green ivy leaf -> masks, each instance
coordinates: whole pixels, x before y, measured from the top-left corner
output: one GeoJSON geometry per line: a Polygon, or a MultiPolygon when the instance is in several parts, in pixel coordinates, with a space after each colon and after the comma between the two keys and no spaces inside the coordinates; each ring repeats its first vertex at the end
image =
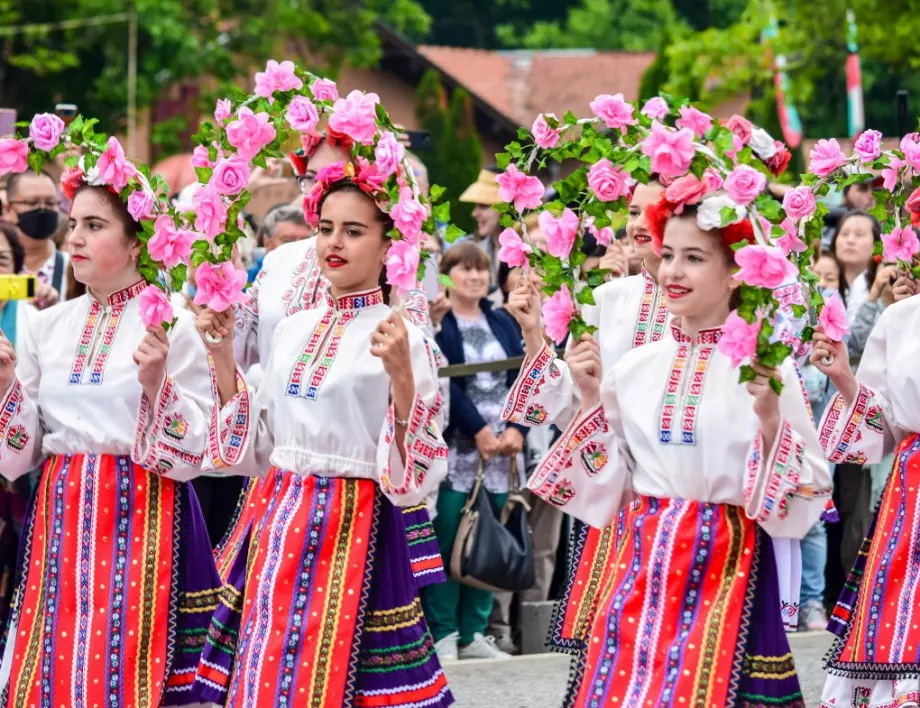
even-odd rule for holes
{"type": "Polygon", "coordinates": [[[433,204],[439,202],[446,192],[446,188],[436,184],[430,186],[430,199],[433,204]]]}
{"type": "Polygon", "coordinates": [[[739,383],[745,383],[750,382],[756,380],[757,374],[753,366],[745,364],[740,367],[739,383]]]}
{"type": "Polygon", "coordinates": [[[779,222],[786,216],[780,203],[770,196],[766,194],[761,194],[755,201],[755,205],[759,213],[770,222],[779,222]]]}
{"type": "Polygon", "coordinates": [[[566,125],[574,126],[578,124],[578,119],[576,115],[572,111],[568,111],[564,117],[564,121],[566,125]]]}
{"type": "Polygon", "coordinates": [[[449,224],[446,230],[445,237],[448,243],[453,243],[459,238],[466,235],[465,234],[464,230],[454,224],[449,224]]]}
{"type": "Polygon", "coordinates": [[[593,306],[597,304],[593,295],[593,291],[591,287],[583,287],[576,293],[576,301],[580,304],[593,306]]]}
{"type": "Polygon", "coordinates": [[[195,172],[198,178],[198,181],[203,184],[207,184],[210,180],[213,173],[213,169],[205,167],[195,167],[195,172]]]}
{"type": "Polygon", "coordinates": [[[450,202],[444,202],[437,205],[433,208],[433,213],[436,220],[443,223],[448,223],[450,220],[450,202]]]}
{"type": "Polygon", "coordinates": [[[772,376],[769,380],[769,384],[771,388],[776,394],[777,396],[781,395],[783,388],[783,383],[778,377],[772,376]]]}
{"type": "Polygon", "coordinates": [[[449,275],[445,274],[438,274],[438,281],[439,285],[445,288],[449,288],[453,289],[455,286],[452,280],[449,275]]]}
{"type": "Polygon", "coordinates": [[[41,173],[46,161],[46,153],[33,150],[28,153],[27,160],[28,166],[37,174],[41,173]]]}

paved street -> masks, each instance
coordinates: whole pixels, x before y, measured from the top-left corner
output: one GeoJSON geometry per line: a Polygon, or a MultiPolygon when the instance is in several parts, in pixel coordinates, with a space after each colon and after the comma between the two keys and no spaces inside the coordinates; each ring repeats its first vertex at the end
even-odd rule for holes
{"type": "MultiPolygon", "coordinates": [[[[558,708],[562,699],[568,675],[568,658],[557,654],[543,654],[516,658],[509,661],[471,661],[459,662],[446,667],[458,708],[558,708]]],[[[822,668],[823,657],[830,644],[830,635],[823,632],[800,635],[791,635],[790,641],[808,707],[817,707],[825,675],[822,668]]]]}

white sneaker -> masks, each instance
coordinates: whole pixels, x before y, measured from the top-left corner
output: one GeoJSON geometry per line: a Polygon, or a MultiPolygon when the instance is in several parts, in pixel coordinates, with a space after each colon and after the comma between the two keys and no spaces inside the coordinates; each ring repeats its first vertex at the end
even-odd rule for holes
{"type": "Polygon", "coordinates": [[[435,650],[439,660],[442,664],[446,662],[453,662],[458,660],[458,642],[459,636],[458,632],[454,632],[435,643],[435,650]]]}
{"type": "Polygon", "coordinates": [[[508,653],[504,652],[497,647],[495,638],[491,636],[485,636],[480,633],[475,633],[473,643],[459,649],[459,657],[461,660],[470,659],[509,659],[512,657],[508,653]]]}

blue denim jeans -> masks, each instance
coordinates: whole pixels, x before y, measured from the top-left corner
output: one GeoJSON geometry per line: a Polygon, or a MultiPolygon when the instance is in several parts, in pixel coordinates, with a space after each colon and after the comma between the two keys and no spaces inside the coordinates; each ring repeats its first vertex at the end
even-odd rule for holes
{"type": "Polygon", "coordinates": [[[802,568],[802,577],[800,599],[801,607],[810,602],[817,602],[823,605],[825,590],[825,569],[827,558],[827,538],[824,523],[819,520],[808,532],[801,542],[802,568]]]}

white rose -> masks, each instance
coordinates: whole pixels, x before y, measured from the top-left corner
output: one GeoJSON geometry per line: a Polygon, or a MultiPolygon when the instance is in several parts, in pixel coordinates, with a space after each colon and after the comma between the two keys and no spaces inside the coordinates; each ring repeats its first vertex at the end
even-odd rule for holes
{"type": "Polygon", "coordinates": [[[776,153],[775,140],[766,131],[760,128],[753,128],[750,144],[753,151],[763,160],[770,160],[776,153]]]}
{"type": "Polygon", "coordinates": [[[701,203],[697,212],[697,224],[701,230],[708,231],[721,228],[726,225],[739,222],[746,216],[746,210],[726,195],[707,197],[701,203]],[[727,223],[723,225],[721,211],[727,207],[732,209],[736,216],[727,223]]]}

